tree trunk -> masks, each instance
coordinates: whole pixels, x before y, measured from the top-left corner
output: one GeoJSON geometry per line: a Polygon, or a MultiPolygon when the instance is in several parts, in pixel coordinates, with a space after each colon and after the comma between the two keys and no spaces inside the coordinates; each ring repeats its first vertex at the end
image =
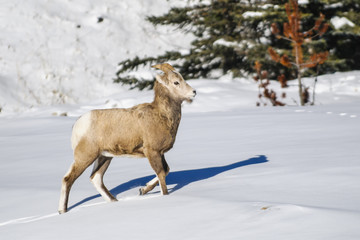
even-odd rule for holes
{"type": "Polygon", "coordinates": [[[300,102],[301,106],[304,106],[305,105],[305,101],[303,92],[303,88],[301,78],[301,70],[299,66],[298,69],[298,78],[299,92],[300,102]]]}
{"type": "Polygon", "coordinates": [[[299,93],[301,107],[305,105],[305,102],[304,97],[302,84],[301,79],[301,66],[302,60],[300,60],[300,54],[302,54],[301,49],[302,48],[299,48],[296,42],[293,42],[293,47],[295,50],[296,63],[298,79],[299,93]]]}

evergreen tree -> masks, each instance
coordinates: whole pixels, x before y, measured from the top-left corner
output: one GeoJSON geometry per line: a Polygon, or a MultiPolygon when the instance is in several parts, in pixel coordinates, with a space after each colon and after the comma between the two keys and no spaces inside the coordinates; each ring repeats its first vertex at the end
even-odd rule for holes
{"type": "MultiPolygon", "coordinates": [[[[264,69],[268,70],[270,77],[274,79],[281,74],[285,74],[288,79],[295,78],[296,72],[283,67],[278,63],[273,62],[267,52],[267,48],[271,46],[284,51],[291,51],[291,44],[271,34],[271,23],[282,23],[287,20],[284,5],[288,0],[257,0],[253,1],[233,0],[213,0],[209,3],[199,3],[192,6],[180,8],[173,8],[166,14],[162,16],[151,16],[146,19],[155,25],[169,25],[174,26],[184,31],[192,33],[196,38],[191,44],[191,48],[187,54],[176,51],[167,52],[162,55],[143,58],[136,57],[119,63],[119,68],[115,82],[126,84],[142,89],[153,85],[152,81],[131,77],[126,73],[143,65],[148,65],[160,62],[171,61],[175,67],[181,72],[184,78],[217,77],[214,70],[221,70],[223,74],[231,71],[234,77],[254,72],[253,65],[259,59],[264,69]]],[[[321,12],[325,15],[325,21],[329,22],[334,16],[345,17],[356,25],[352,27],[344,27],[336,30],[332,29],[325,34],[322,39],[315,39],[307,45],[304,55],[309,54],[313,51],[318,52],[329,50],[331,55],[328,62],[321,66],[320,73],[342,70],[360,69],[359,61],[355,62],[356,54],[360,54],[360,36],[359,32],[360,20],[360,7],[355,0],[346,0],[340,3],[334,0],[309,0],[308,3],[300,5],[300,9],[303,14],[303,23],[304,29],[314,25],[321,12]],[[351,45],[351,51],[347,51],[351,45]]],[[[315,70],[310,70],[304,76],[313,74],[315,70]]]]}
{"type": "MultiPolygon", "coordinates": [[[[320,52],[329,51],[330,53],[329,57],[325,63],[315,68],[304,71],[303,76],[309,76],[317,74],[331,73],[337,71],[347,71],[356,69],[360,69],[360,64],[358,60],[360,57],[360,3],[356,0],[346,0],[340,2],[336,0],[309,0],[308,4],[299,4],[299,9],[302,14],[302,25],[304,30],[312,28],[316,23],[316,21],[320,15],[324,15],[326,23],[329,23],[329,30],[320,38],[316,38],[304,44],[305,49],[304,56],[308,57],[315,52],[320,52]],[[344,18],[350,21],[354,24],[354,26],[344,25],[336,30],[334,23],[336,18],[344,18]]],[[[277,48],[282,48],[285,53],[291,49],[286,41],[277,39],[271,44],[277,48]]],[[[278,24],[282,24],[281,22],[277,22],[278,24]]],[[[285,29],[279,29],[282,31],[285,29]]]]}

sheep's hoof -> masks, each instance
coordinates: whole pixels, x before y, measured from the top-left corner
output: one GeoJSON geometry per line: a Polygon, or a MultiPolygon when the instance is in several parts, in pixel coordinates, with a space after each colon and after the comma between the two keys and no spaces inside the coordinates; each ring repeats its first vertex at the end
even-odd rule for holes
{"type": "Polygon", "coordinates": [[[66,210],[58,210],[58,212],[60,215],[66,213],[68,211],[66,210]]]}
{"type": "Polygon", "coordinates": [[[140,195],[145,195],[144,190],[143,192],[143,188],[139,188],[139,195],[142,196],[140,195]]]}

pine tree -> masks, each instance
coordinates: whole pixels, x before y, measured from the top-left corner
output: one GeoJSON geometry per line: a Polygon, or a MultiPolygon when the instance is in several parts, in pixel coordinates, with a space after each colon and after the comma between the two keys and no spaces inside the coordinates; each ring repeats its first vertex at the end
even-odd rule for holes
{"type": "MultiPolygon", "coordinates": [[[[310,56],[313,52],[318,52],[329,51],[329,56],[327,61],[319,67],[308,69],[302,73],[305,76],[310,76],[319,74],[330,73],[337,71],[346,71],[360,69],[360,62],[356,59],[360,59],[360,3],[356,0],[346,0],[342,1],[334,0],[310,0],[305,4],[299,4],[299,11],[302,12],[302,20],[301,24],[304,29],[310,29],[315,25],[316,21],[322,13],[324,16],[324,22],[329,23],[329,30],[320,38],[316,38],[311,41],[304,44],[304,56],[306,57],[310,56]],[[340,28],[336,29],[333,24],[336,17],[343,17],[354,23],[354,26],[345,25],[340,28]]],[[[275,39],[270,45],[276,48],[280,49],[284,52],[291,50],[291,46],[285,41],[281,39],[275,39]]],[[[280,28],[280,31],[283,31],[281,24],[285,21],[275,21],[280,28]]]]}
{"type": "Polygon", "coordinates": [[[167,52],[162,55],[154,57],[128,59],[119,63],[119,68],[115,82],[120,82],[124,84],[129,84],[133,87],[142,88],[152,85],[144,79],[138,79],[128,76],[126,73],[141,66],[153,64],[159,62],[172,61],[175,68],[179,69],[185,79],[191,78],[212,77],[214,70],[221,70],[223,74],[228,72],[232,72],[233,76],[240,76],[244,73],[249,73],[253,72],[253,64],[258,59],[264,59],[263,63],[266,67],[267,65],[276,66],[266,55],[267,44],[271,41],[271,34],[269,31],[271,22],[279,18],[280,14],[285,15],[276,6],[267,2],[283,3],[285,0],[267,1],[258,0],[246,2],[239,0],[215,0],[208,4],[200,3],[192,7],[178,8],[173,8],[165,15],[158,17],[153,16],[146,18],[155,25],[172,25],[186,32],[190,32],[197,38],[192,42],[190,52],[186,54],[175,51],[167,52]]]}
{"type": "MultiPolygon", "coordinates": [[[[316,47],[315,43],[313,47],[317,52],[327,49],[330,53],[329,59],[319,68],[320,73],[339,71],[347,71],[356,69],[360,69],[360,45],[360,2],[357,0],[345,0],[341,1],[335,0],[311,0],[308,5],[307,10],[311,16],[317,16],[321,13],[325,15],[325,19],[330,25],[328,32],[323,35],[322,40],[316,47]],[[333,25],[335,17],[340,18],[344,18],[352,22],[354,26],[345,25],[337,29],[333,25]]],[[[308,27],[314,23],[309,22],[305,27],[308,27]]],[[[303,11],[302,7],[300,11],[303,11]]]]}
{"type": "MultiPolygon", "coordinates": [[[[275,79],[283,73],[288,80],[296,77],[296,72],[291,69],[282,67],[280,63],[273,62],[267,53],[267,48],[271,46],[284,52],[289,52],[292,48],[290,43],[282,39],[277,39],[270,31],[272,23],[282,23],[287,20],[286,12],[283,6],[288,0],[256,0],[252,1],[230,0],[213,0],[209,3],[199,3],[191,6],[180,8],[173,8],[166,14],[162,16],[151,16],[146,19],[155,25],[168,25],[173,26],[183,31],[193,34],[195,38],[188,53],[173,51],[166,52],[162,55],[143,58],[137,57],[120,62],[114,81],[142,89],[153,85],[153,82],[129,76],[129,72],[139,67],[160,62],[171,61],[176,68],[181,72],[185,79],[207,77],[213,78],[220,77],[213,74],[221,70],[223,74],[231,72],[234,77],[248,74],[254,72],[253,66],[256,60],[260,61],[264,69],[268,70],[270,78],[275,79]]],[[[335,29],[330,25],[329,31],[320,39],[314,39],[309,43],[304,44],[303,58],[309,57],[314,52],[330,51],[329,60],[318,68],[319,73],[360,69],[360,61],[356,61],[360,56],[360,7],[356,0],[345,0],[340,3],[336,0],[308,0],[308,3],[299,5],[299,9],[303,13],[301,25],[306,29],[310,29],[315,23],[322,11],[324,15],[324,21],[329,22],[334,16],[345,17],[356,25],[352,27],[344,27],[340,29],[335,29]]],[[[302,74],[307,77],[316,73],[315,68],[310,68],[302,74]]],[[[280,25],[280,31],[284,30],[280,25]]]]}

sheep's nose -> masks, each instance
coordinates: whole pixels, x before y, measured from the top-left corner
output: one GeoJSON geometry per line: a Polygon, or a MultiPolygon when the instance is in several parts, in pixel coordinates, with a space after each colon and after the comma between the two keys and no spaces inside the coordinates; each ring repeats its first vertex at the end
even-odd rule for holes
{"type": "Polygon", "coordinates": [[[195,97],[197,93],[196,94],[196,90],[193,90],[194,97],[195,97]]]}

